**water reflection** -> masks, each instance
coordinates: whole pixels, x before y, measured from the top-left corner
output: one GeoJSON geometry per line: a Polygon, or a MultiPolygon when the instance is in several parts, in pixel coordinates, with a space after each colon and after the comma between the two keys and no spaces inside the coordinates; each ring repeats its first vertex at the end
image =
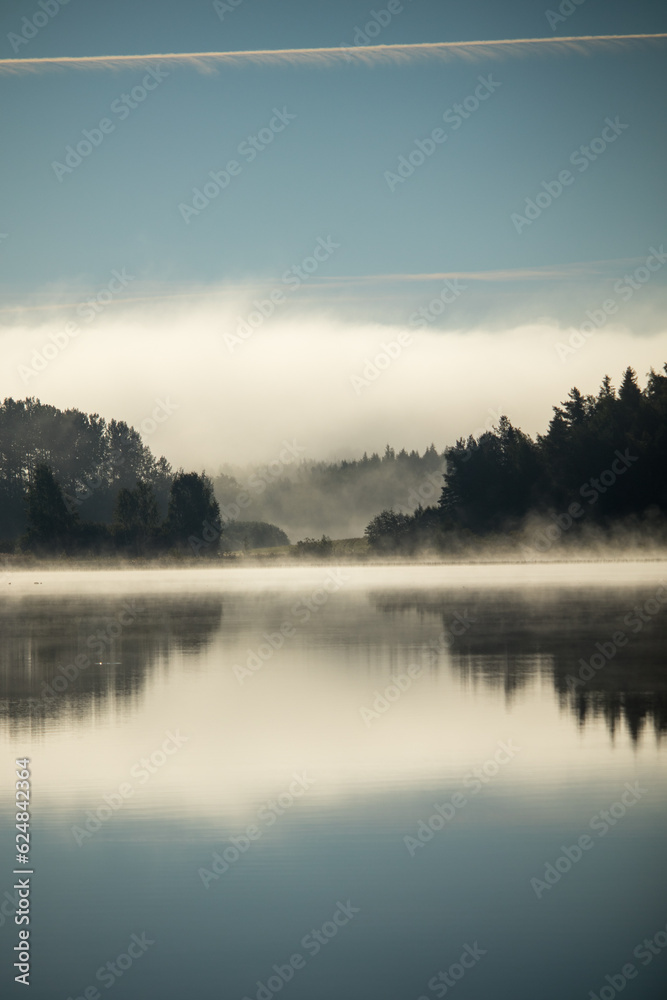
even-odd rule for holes
{"type": "MultiPolygon", "coordinates": [[[[25,583],[20,596],[15,576],[0,598],[0,706],[15,731],[1,734],[9,761],[24,754],[33,762],[35,886],[33,998],[82,997],[103,965],[125,951],[132,934],[145,932],[155,944],[114,986],[119,999],[268,996],[257,988],[297,951],[309,960],[280,993],[293,1000],[381,997],[396,1000],[430,994],[429,978],[456,962],[467,942],[488,951],[455,995],[550,1000],[603,994],[599,987],[641,940],[664,928],[664,744],[632,743],[625,730],[611,746],[608,729],[623,717],[636,741],[644,719],[663,729],[664,610],[649,616],[636,633],[623,619],[650,600],[659,577],[645,573],[642,587],[602,588],[599,569],[590,587],[567,586],[567,568],[530,588],[525,570],[360,568],[325,602],[315,600],[326,571],[321,567],[295,572],[180,574],[159,582],[138,574],[98,574],[25,583]],[[624,791],[639,781],[642,799],[540,899],[530,886],[624,791]],[[348,900],[361,912],[313,959],[300,942],[348,900]],[[569,691],[568,681],[621,629],[629,638],[589,680],[569,691]],[[418,853],[407,848],[437,808],[459,793],[466,799],[451,820],[426,830],[418,853]],[[42,695],[81,654],[95,660],[51,700],[42,695]],[[394,679],[419,660],[427,667],[400,696],[381,702],[394,679]],[[487,768],[502,741],[517,752],[496,771],[487,768]],[[263,649],[261,667],[240,678],[234,667],[256,661],[263,649]],[[176,754],[160,752],[171,732],[182,741],[176,754]],[[287,794],[297,775],[303,777],[304,796],[287,794]],[[286,621],[295,628],[282,643],[279,632],[286,621]],[[242,841],[250,823],[262,836],[242,841]],[[486,776],[478,790],[468,778],[486,776]]],[[[11,919],[12,875],[0,887],[0,962],[10,969],[16,928],[11,919]]],[[[0,855],[12,859],[14,790],[8,780],[0,789],[0,855]]],[[[658,959],[632,985],[634,1000],[661,997],[658,959]]]]}
{"type": "Polygon", "coordinates": [[[434,676],[450,666],[466,686],[480,681],[490,691],[497,689],[510,703],[543,677],[551,686],[560,705],[582,725],[603,718],[612,736],[623,720],[634,742],[651,723],[658,737],[667,729],[667,618],[654,586],[604,587],[478,587],[364,588],[332,595],[327,607],[301,622],[295,609],[304,607],[291,591],[259,590],[253,585],[244,592],[238,588],[115,596],[104,594],[55,594],[6,598],[0,607],[0,713],[11,727],[42,728],[49,719],[68,717],[82,722],[115,702],[126,712],[136,708],[151,674],[172,669],[177,658],[193,658],[214,648],[219,663],[242,665],[266,644],[266,635],[279,635],[281,624],[291,622],[293,634],[271,658],[272,672],[286,664],[285,684],[297,683],[298,666],[306,656],[335,662],[341,680],[346,676],[389,677],[418,658],[434,676]]]}
{"type": "Polygon", "coordinates": [[[111,700],[129,707],[137,702],[152,671],[169,668],[175,654],[189,655],[201,653],[220,629],[223,615],[222,599],[218,596],[185,594],[180,596],[145,595],[125,599],[98,596],[93,598],[57,596],[11,600],[0,606],[0,713],[12,728],[29,726],[42,727],[48,719],[67,717],[85,719],[111,700]]]}
{"type": "Polygon", "coordinates": [[[390,617],[415,615],[418,620],[435,618],[441,621],[452,664],[462,677],[502,689],[509,701],[539,676],[550,677],[561,706],[572,713],[583,727],[588,720],[603,717],[612,736],[623,719],[634,742],[638,740],[647,722],[651,722],[658,737],[667,730],[667,619],[660,588],[597,589],[572,587],[505,591],[466,588],[453,592],[374,593],[371,600],[378,611],[390,617]]]}

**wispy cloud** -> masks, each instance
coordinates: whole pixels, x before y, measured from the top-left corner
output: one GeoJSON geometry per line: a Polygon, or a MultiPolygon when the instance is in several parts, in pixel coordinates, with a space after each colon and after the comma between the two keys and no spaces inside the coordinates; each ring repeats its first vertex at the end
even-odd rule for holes
{"type": "Polygon", "coordinates": [[[509,282],[557,280],[600,275],[604,275],[618,267],[642,262],[645,258],[639,256],[592,261],[575,262],[558,265],[550,265],[508,269],[414,273],[396,273],[321,277],[322,286],[394,283],[420,283],[439,282],[449,279],[455,279],[494,283],[509,282]]]}
{"type": "Polygon", "coordinates": [[[203,72],[215,72],[218,67],[246,63],[264,65],[308,65],[319,67],[354,62],[369,66],[380,64],[404,64],[425,60],[457,57],[469,60],[529,55],[536,49],[553,54],[588,54],[594,48],[616,49],[634,43],[665,41],[667,33],[602,35],[519,39],[485,40],[387,45],[235,51],[93,56],[66,56],[26,59],[0,59],[0,74],[36,73],[56,69],[108,69],[139,68],[151,62],[191,66],[203,72]]]}
{"type": "MultiPolygon", "coordinates": [[[[615,274],[622,267],[637,265],[645,260],[645,256],[637,256],[520,268],[476,271],[458,270],[443,272],[366,274],[323,276],[318,280],[309,283],[309,289],[365,288],[389,284],[403,285],[436,283],[455,279],[485,283],[510,283],[528,281],[558,281],[615,274]]],[[[164,292],[158,287],[146,289],[145,294],[115,298],[108,306],[176,300],[201,300],[238,294],[248,294],[276,282],[277,278],[256,278],[243,282],[227,282],[217,285],[201,285],[181,287],[178,291],[164,292]]],[[[72,288],[68,288],[60,301],[50,296],[48,301],[37,299],[0,305],[0,315],[42,311],[49,312],[72,309],[79,305],[92,290],[81,288],[80,298],[72,300],[72,288]]]]}

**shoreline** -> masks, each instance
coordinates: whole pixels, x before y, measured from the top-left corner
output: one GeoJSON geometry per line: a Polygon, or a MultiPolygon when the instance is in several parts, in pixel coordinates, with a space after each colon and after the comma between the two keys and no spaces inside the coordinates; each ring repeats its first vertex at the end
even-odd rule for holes
{"type": "Polygon", "coordinates": [[[595,565],[622,565],[667,563],[667,550],[661,553],[649,555],[640,551],[623,555],[591,553],[570,556],[563,554],[530,559],[476,556],[468,554],[450,558],[442,558],[410,556],[334,557],[323,558],[248,556],[214,559],[148,559],[128,560],[112,557],[93,557],[86,559],[8,557],[0,563],[0,584],[11,574],[28,574],[34,571],[53,573],[73,572],[90,573],[164,571],[172,573],[179,570],[187,572],[196,570],[214,573],[224,570],[232,570],[333,568],[341,566],[365,568],[402,567],[408,568],[431,567],[471,567],[595,565]]]}

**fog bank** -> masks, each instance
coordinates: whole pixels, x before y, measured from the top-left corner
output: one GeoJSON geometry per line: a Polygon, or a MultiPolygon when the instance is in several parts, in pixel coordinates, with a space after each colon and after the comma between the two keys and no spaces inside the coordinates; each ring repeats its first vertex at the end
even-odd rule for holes
{"type": "Polygon", "coordinates": [[[546,428],[553,406],[576,384],[584,393],[596,391],[605,372],[617,386],[625,366],[634,366],[643,385],[649,367],[661,367],[667,357],[667,328],[641,336],[609,318],[601,329],[585,335],[552,319],[500,328],[442,329],[427,321],[419,330],[406,325],[345,319],[322,307],[283,311],[279,303],[265,319],[256,304],[268,312],[270,290],[243,295],[236,290],[198,302],[134,303],[52,314],[27,311],[0,329],[1,396],[33,396],[62,408],[73,407],[124,420],[138,428],[154,453],[164,454],[175,467],[203,468],[214,474],[222,464],[276,461],[287,444],[303,459],[354,457],[392,447],[423,450],[432,441],[439,450],[459,438],[491,426],[502,412],[531,435],[546,428]]]}

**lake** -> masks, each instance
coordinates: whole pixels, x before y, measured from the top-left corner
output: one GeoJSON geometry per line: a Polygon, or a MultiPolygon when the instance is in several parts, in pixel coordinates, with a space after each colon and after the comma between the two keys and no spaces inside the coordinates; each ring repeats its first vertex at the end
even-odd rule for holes
{"type": "Polygon", "coordinates": [[[661,998],[667,978],[667,868],[664,857],[667,804],[667,564],[655,561],[534,565],[318,566],[181,570],[11,572],[0,581],[2,757],[0,867],[0,953],[3,996],[24,995],[15,978],[17,883],[29,883],[31,1000],[224,998],[228,1000],[415,1000],[453,995],[457,999],[562,1000],[661,998]],[[30,758],[30,868],[15,861],[15,759],[30,758]]]}

